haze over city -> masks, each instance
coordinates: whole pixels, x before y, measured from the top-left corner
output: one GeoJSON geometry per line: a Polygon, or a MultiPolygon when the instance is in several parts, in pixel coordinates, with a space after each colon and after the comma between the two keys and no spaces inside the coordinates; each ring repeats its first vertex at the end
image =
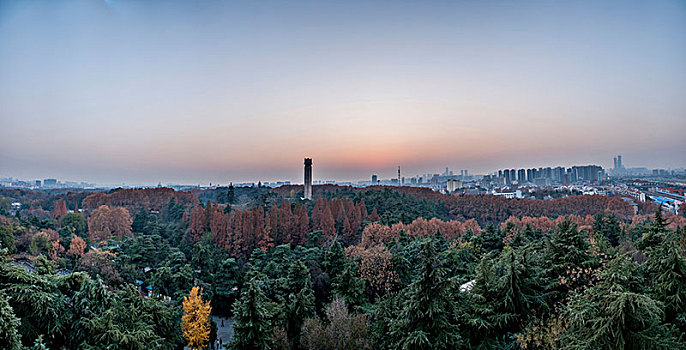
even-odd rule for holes
{"type": "Polygon", "coordinates": [[[686,5],[682,1],[542,2],[277,2],[173,1],[137,2],[111,1],[4,1],[0,3],[0,175],[40,179],[50,177],[105,183],[222,182],[248,180],[302,180],[302,158],[313,157],[315,179],[363,180],[373,173],[392,178],[399,164],[407,175],[438,171],[447,166],[485,174],[501,168],[593,164],[611,168],[613,155],[624,154],[627,166],[671,168],[685,166],[686,142],[686,5]]]}

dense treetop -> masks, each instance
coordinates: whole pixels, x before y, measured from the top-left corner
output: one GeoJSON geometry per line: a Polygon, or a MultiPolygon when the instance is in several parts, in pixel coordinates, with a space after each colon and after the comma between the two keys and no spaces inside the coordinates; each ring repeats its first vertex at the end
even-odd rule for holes
{"type": "Polygon", "coordinates": [[[301,201],[296,186],[270,191],[260,188],[212,192],[203,205],[194,194],[165,189],[116,191],[89,195],[79,203],[55,196],[49,208],[33,203],[13,217],[4,212],[0,215],[0,342],[8,348],[95,349],[177,349],[184,345],[199,349],[217,338],[216,327],[208,318],[209,313],[233,318],[234,339],[222,339],[230,349],[679,349],[686,347],[686,218],[669,214],[631,215],[621,199],[596,196],[577,196],[547,200],[509,200],[497,197],[447,196],[414,189],[315,187],[315,201],[301,201]]]}

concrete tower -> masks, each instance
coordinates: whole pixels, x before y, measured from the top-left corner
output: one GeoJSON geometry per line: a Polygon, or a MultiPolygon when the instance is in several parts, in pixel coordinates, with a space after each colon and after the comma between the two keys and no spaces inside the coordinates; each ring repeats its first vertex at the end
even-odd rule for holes
{"type": "Polygon", "coordinates": [[[307,199],[311,200],[312,198],[312,159],[310,158],[305,158],[304,161],[304,198],[307,199]]]}

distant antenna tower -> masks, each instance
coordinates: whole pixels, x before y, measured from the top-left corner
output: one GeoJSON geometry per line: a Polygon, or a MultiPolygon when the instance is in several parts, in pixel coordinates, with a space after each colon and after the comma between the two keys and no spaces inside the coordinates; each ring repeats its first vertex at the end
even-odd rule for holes
{"type": "Polygon", "coordinates": [[[398,184],[400,187],[401,183],[401,173],[400,166],[398,166],[398,184]]]}

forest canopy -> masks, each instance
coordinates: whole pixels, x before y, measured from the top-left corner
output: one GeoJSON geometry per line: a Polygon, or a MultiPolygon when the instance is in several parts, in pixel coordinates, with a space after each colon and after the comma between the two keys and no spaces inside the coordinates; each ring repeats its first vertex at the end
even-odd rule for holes
{"type": "Polygon", "coordinates": [[[127,190],[68,197],[22,194],[23,198],[53,198],[50,207],[32,202],[14,215],[0,215],[0,343],[11,349],[34,348],[69,349],[160,349],[201,348],[218,341],[218,326],[210,316],[231,320],[233,339],[221,339],[227,349],[679,349],[686,345],[686,218],[669,214],[634,215],[621,199],[598,196],[580,196],[543,200],[512,200],[490,196],[449,196],[413,190],[378,188],[315,187],[315,201],[305,201],[293,186],[270,191],[242,189],[239,197],[225,190],[203,196],[214,200],[201,203],[196,194],[163,189],[127,190]]]}

